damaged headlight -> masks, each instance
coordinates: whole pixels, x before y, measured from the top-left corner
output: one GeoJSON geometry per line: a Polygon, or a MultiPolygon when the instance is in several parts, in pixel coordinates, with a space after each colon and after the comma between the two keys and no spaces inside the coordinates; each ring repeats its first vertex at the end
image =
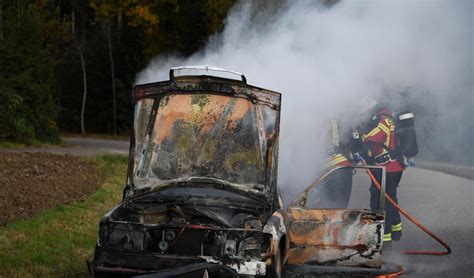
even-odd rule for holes
{"type": "Polygon", "coordinates": [[[255,237],[249,237],[242,240],[241,241],[238,248],[238,251],[241,257],[252,258],[258,257],[260,256],[262,243],[261,242],[261,237],[257,236],[253,236],[255,237]]]}
{"type": "Polygon", "coordinates": [[[230,256],[235,255],[236,249],[236,241],[234,240],[226,240],[225,243],[224,254],[230,256]]]}
{"type": "Polygon", "coordinates": [[[131,230],[129,226],[125,225],[112,225],[108,224],[101,227],[100,236],[100,244],[109,247],[126,250],[133,251],[144,251],[144,235],[143,231],[139,230],[131,230]]]}

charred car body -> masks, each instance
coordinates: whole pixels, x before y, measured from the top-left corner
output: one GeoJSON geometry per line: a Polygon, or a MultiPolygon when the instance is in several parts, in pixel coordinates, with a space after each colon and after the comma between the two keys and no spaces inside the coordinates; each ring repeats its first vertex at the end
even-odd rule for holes
{"type": "MultiPolygon", "coordinates": [[[[401,266],[388,263],[382,261],[383,235],[385,220],[384,202],[385,182],[385,168],[380,166],[345,166],[331,169],[324,173],[320,178],[301,193],[290,205],[286,211],[286,227],[290,244],[286,269],[287,277],[376,277],[380,278],[395,277],[401,274],[403,270],[401,266]],[[356,188],[346,187],[352,192],[350,208],[336,199],[331,203],[331,197],[324,193],[327,188],[338,188],[341,182],[348,181],[343,175],[350,175],[357,185],[370,185],[370,173],[374,173],[379,171],[382,177],[381,188],[377,208],[359,208],[367,206],[367,193],[356,188]],[[352,208],[353,204],[358,208],[352,208]]],[[[332,191],[332,195],[338,191],[332,191]]]]}
{"type": "Polygon", "coordinates": [[[89,264],[90,270],[96,275],[107,273],[134,275],[153,273],[174,276],[185,273],[196,273],[202,277],[204,271],[210,276],[260,275],[280,276],[282,262],[286,259],[287,246],[283,214],[279,211],[281,204],[277,191],[277,162],[281,94],[248,85],[244,76],[239,80],[206,75],[183,75],[175,77],[175,73],[190,70],[213,70],[222,73],[238,74],[234,72],[208,67],[182,67],[170,69],[170,81],[139,85],[134,88],[134,129],[130,146],[128,173],[123,202],[102,217],[94,258],[89,264]]]}

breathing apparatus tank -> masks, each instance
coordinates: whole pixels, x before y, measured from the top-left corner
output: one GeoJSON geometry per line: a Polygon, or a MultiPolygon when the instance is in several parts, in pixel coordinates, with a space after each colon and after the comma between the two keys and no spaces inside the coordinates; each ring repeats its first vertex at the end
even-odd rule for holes
{"type": "Polygon", "coordinates": [[[335,148],[339,147],[340,143],[339,129],[339,125],[337,120],[331,120],[330,125],[330,134],[332,146],[335,148]]]}
{"type": "Polygon", "coordinates": [[[416,136],[415,124],[414,119],[414,114],[411,112],[403,112],[398,115],[397,120],[395,131],[395,134],[398,139],[398,150],[400,154],[407,158],[411,158],[417,155],[418,151],[418,146],[416,136]]]}

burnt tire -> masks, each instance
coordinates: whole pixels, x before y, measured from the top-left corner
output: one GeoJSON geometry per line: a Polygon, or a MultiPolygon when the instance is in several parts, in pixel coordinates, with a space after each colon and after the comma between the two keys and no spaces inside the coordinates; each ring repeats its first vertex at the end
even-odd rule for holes
{"type": "Polygon", "coordinates": [[[282,259],[281,248],[278,248],[276,254],[272,257],[272,261],[271,265],[267,267],[267,270],[266,277],[270,278],[281,278],[282,276],[282,259]]]}

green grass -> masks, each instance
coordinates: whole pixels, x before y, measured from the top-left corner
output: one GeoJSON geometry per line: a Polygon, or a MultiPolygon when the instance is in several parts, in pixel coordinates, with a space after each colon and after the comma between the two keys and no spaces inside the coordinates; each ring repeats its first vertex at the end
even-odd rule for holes
{"type": "Polygon", "coordinates": [[[21,148],[26,147],[26,145],[22,143],[14,142],[10,141],[6,141],[0,140],[0,148],[21,148]]]}
{"type": "Polygon", "coordinates": [[[98,224],[101,216],[121,200],[126,172],[127,157],[106,155],[88,159],[95,163],[106,178],[100,189],[83,202],[64,205],[59,205],[52,209],[48,209],[33,219],[23,220],[12,223],[0,229],[0,277],[68,277],[87,276],[86,261],[92,258],[98,231],[98,224]]]}

